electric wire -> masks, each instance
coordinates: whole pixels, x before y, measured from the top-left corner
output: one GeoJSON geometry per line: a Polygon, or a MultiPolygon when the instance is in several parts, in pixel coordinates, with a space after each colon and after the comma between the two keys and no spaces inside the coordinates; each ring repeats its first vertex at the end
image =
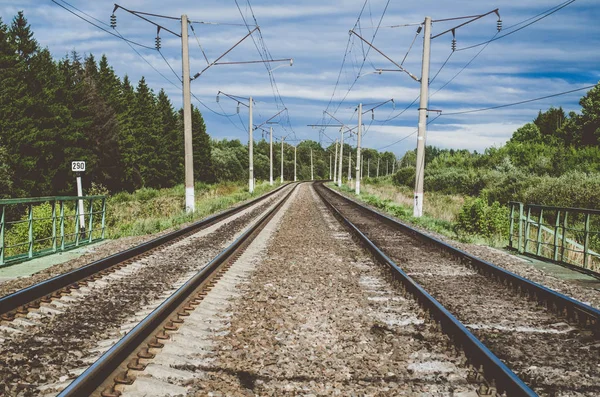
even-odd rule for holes
{"type": "Polygon", "coordinates": [[[467,114],[492,110],[513,106],[521,104],[533,102],[554,97],[565,95],[571,93],[593,88],[597,85],[590,85],[583,87],[558,93],[540,97],[511,103],[484,108],[455,112],[447,113],[443,113],[444,116],[457,115],[467,114]]]}
{"type": "Polygon", "coordinates": [[[169,68],[178,80],[182,83],[183,83],[183,81],[181,77],[177,74],[171,65],[165,57],[163,53],[159,50],[157,50],[159,54],[160,54],[162,58],[168,66],[169,68]]]}
{"type": "Polygon", "coordinates": [[[439,74],[446,65],[452,56],[454,52],[455,51],[451,51],[450,53],[440,68],[434,76],[430,79],[429,84],[431,84],[437,78],[439,74]]]}

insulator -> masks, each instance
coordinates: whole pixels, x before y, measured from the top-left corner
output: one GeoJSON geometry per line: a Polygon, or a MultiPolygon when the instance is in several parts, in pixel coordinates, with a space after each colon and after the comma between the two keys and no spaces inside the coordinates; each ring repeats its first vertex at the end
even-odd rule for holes
{"type": "Polygon", "coordinates": [[[155,46],[157,50],[160,50],[161,48],[161,39],[158,35],[155,40],[155,46]]]}
{"type": "Polygon", "coordinates": [[[219,95],[217,95],[216,98],[216,102],[219,103],[219,95]]]}
{"type": "Polygon", "coordinates": [[[457,42],[455,38],[453,38],[452,41],[452,51],[455,51],[457,46],[457,42]]]}
{"type": "Polygon", "coordinates": [[[240,113],[240,109],[239,102],[236,109],[236,113],[239,114],[240,113]]]}
{"type": "Polygon", "coordinates": [[[116,28],[117,22],[116,17],[117,16],[113,13],[110,18],[110,25],[112,28],[116,28]]]}
{"type": "Polygon", "coordinates": [[[372,120],[374,120],[374,111],[373,110],[371,111],[372,115],[372,120]]]}
{"type": "Polygon", "coordinates": [[[502,20],[500,19],[498,19],[497,24],[497,30],[500,31],[502,30],[502,20]]]}

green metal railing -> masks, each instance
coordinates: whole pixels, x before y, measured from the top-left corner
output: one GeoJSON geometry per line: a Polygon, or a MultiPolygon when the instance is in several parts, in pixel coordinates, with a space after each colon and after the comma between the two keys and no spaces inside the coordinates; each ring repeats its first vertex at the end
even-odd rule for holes
{"type": "Polygon", "coordinates": [[[106,224],[106,196],[86,196],[80,197],[58,196],[49,197],[0,200],[0,267],[28,260],[37,257],[68,250],[104,239],[106,224]],[[78,203],[80,199],[84,204],[81,212],[78,203]]]}
{"type": "Polygon", "coordinates": [[[509,202],[510,222],[509,247],[521,253],[552,260],[554,262],[575,267],[588,272],[600,273],[600,210],[536,205],[517,202],[509,202]]]}

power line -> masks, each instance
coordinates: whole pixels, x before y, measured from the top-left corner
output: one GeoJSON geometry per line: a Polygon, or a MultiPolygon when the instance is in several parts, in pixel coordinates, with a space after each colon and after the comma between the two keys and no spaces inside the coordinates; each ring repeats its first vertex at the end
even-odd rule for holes
{"type": "MultiPolygon", "coordinates": [[[[54,0],[50,0],[55,4],[72,14],[90,24],[101,30],[130,44],[132,44],[148,49],[155,50],[155,48],[130,40],[119,34],[116,34],[83,17],[80,15],[54,0]]],[[[66,1],[65,4],[69,4],[66,1]]]]}
{"type": "MultiPolygon", "coordinates": [[[[481,46],[497,40],[501,39],[510,35],[524,29],[553,14],[570,5],[577,0],[570,0],[560,4],[560,5],[550,9],[551,11],[545,13],[540,17],[514,30],[493,38],[487,41],[466,47],[457,49],[456,51],[462,51],[481,46]]],[[[519,25],[520,24],[516,24],[512,27],[519,25]]]]}

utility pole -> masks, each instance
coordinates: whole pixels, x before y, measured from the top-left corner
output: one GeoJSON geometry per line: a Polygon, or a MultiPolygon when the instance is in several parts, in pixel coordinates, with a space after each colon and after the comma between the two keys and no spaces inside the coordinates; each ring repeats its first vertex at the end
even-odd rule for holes
{"type": "Polygon", "coordinates": [[[249,144],[248,143],[249,151],[249,192],[252,193],[254,192],[254,180],[253,157],[253,104],[252,97],[249,97],[249,144]]]}
{"type": "Polygon", "coordinates": [[[270,127],[270,186],[273,186],[274,183],[273,178],[273,129],[274,128],[270,127]]]}
{"type": "Polygon", "coordinates": [[[361,146],[362,124],[362,103],[360,103],[358,109],[358,118],[357,141],[356,167],[355,193],[357,195],[361,194],[360,193],[361,167],[361,146]]]}
{"type": "Polygon", "coordinates": [[[339,164],[338,187],[341,187],[342,183],[342,178],[343,170],[342,172],[343,162],[343,144],[344,132],[341,128],[340,131],[341,136],[340,141],[340,153],[339,164]]]}
{"type": "Polygon", "coordinates": [[[186,213],[193,213],[195,210],[195,197],[194,184],[193,161],[192,129],[191,106],[191,85],[190,72],[189,53],[188,30],[188,22],[187,15],[181,15],[181,20],[182,64],[183,88],[183,104],[184,132],[184,156],[185,178],[185,193],[186,213]]]}
{"type": "Polygon", "coordinates": [[[335,150],[334,167],[333,182],[335,183],[337,180],[337,174],[338,156],[338,141],[336,138],[335,143],[335,150]]]}
{"type": "Polygon", "coordinates": [[[298,181],[297,180],[297,146],[298,145],[294,146],[294,182],[298,181]]]}
{"type": "Polygon", "coordinates": [[[363,180],[364,170],[364,157],[361,156],[362,158],[360,177],[361,182],[363,180]]]}
{"type": "Polygon", "coordinates": [[[311,181],[314,180],[313,163],[313,154],[312,147],[310,151],[311,167],[311,181]]]}
{"type": "Polygon", "coordinates": [[[389,175],[389,159],[386,159],[386,176],[389,175]]]}
{"type": "Polygon", "coordinates": [[[392,170],[392,174],[396,173],[395,172],[395,167],[397,160],[398,159],[394,158],[392,170]]]}
{"type": "Polygon", "coordinates": [[[377,166],[377,170],[376,177],[379,178],[379,171],[380,157],[378,157],[377,166]]]}
{"type": "Polygon", "coordinates": [[[282,136],[281,143],[281,172],[280,181],[283,185],[284,179],[284,175],[283,177],[284,169],[284,139],[282,136]]]}
{"type": "Polygon", "coordinates": [[[347,181],[349,185],[350,186],[352,178],[351,171],[351,152],[350,150],[348,157],[348,176],[347,181]]]}
{"type": "Polygon", "coordinates": [[[330,156],[329,169],[329,179],[331,179],[332,175],[332,157],[331,152],[329,158],[330,156]]]}
{"type": "Polygon", "coordinates": [[[413,216],[421,217],[423,213],[423,197],[424,175],[425,146],[427,119],[428,97],[430,60],[431,28],[431,17],[426,17],[424,24],[424,37],[421,80],[418,128],[415,190],[413,212],[413,216]]]}
{"type": "Polygon", "coordinates": [[[370,178],[370,158],[369,156],[367,163],[369,164],[367,164],[368,166],[368,178],[370,178]]]}

